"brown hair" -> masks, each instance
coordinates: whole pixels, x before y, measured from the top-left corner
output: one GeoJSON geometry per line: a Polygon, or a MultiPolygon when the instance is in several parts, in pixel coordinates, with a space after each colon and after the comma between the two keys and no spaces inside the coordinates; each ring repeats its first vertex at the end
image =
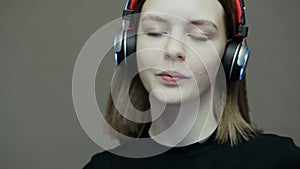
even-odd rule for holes
{"type": "MultiPolygon", "coordinates": [[[[232,146],[243,140],[247,140],[259,130],[252,124],[250,119],[246,88],[246,76],[240,81],[232,81],[227,79],[227,93],[224,111],[216,132],[215,139],[222,143],[229,142],[232,146]]],[[[148,93],[145,89],[138,75],[137,74],[130,83],[129,92],[130,101],[124,101],[124,99],[128,93],[128,89],[118,84],[123,84],[128,78],[120,78],[112,85],[112,89],[118,89],[118,101],[112,99],[111,93],[108,100],[106,120],[115,130],[127,136],[134,137],[142,137],[143,132],[147,131],[147,127],[150,123],[138,123],[127,119],[117,111],[115,104],[124,104],[122,105],[132,104],[137,110],[144,111],[150,108],[148,97],[148,93]]],[[[236,30],[236,9],[234,0],[219,0],[219,3],[222,5],[225,12],[224,17],[224,22],[226,29],[226,35],[228,39],[232,38],[236,30]]],[[[140,13],[142,9],[143,5],[146,0],[138,0],[133,13],[140,13]]],[[[117,74],[121,77],[125,77],[126,71],[117,69],[115,74],[117,74]]],[[[131,113],[131,108],[126,108],[125,113],[131,113]]]]}

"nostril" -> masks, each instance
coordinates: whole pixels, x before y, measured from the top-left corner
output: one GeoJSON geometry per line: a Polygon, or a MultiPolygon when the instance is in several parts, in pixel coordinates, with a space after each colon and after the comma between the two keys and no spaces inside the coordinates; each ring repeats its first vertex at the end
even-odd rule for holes
{"type": "Polygon", "coordinates": [[[176,51],[172,50],[166,50],[165,54],[164,52],[164,57],[169,60],[173,60],[184,61],[185,59],[185,55],[181,52],[176,51]]]}
{"type": "Polygon", "coordinates": [[[180,55],[179,54],[178,58],[183,61],[185,60],[185,57],[184,57],[180,55]]]}

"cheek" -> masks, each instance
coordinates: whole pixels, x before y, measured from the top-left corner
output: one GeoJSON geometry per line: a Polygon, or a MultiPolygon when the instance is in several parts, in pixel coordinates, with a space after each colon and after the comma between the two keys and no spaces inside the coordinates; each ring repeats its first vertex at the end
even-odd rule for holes
{"type": "Polygon", "coordinates": [[[219,70],[220,64],[221,66],[221,61],[225,46],[225,42],[219,42],[216,44],[210,43],[197,48],[194,53],[192,58],[189,61],[189,63],[190,67],[194,74],[199,87],[204,87],[210,85],[211,81],[214,81],[219,70]]]}
{"type": "Polygon", "coordinates": [[[193,67],[193,69],[198,69],[196,70],[201,71],[203,72],[205,69],[205,72],[209,72],[214,70],[214,69],[218,68],[218,66],[221,62],[223,48],[216,48],[211,46],[213,45],[204,45],[200,47],[199,47],[193,55],[189,62],[190,62],[191,67],[193,67]]]}
{"type": "Polygon", "coordinates": [[[146,69],[158,69],[157,65],[162,61],[162,49],[153,47],[148,47],[150,46],[146,44],[148,43],[144,43],[140,41],[141,42],[137,44],[137,49],[136,53],[138,69],[140,71],[142,71],[146,69]]]}

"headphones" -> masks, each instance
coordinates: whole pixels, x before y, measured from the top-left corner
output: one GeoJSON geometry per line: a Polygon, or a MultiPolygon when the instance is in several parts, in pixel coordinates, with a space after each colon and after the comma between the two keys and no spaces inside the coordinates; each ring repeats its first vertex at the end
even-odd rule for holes
{"type": "MultiPolygon", "coordinates": [[[[222,63],[225,73],[227,79],[232,80],[242,80],[244,75],[245,69],[247,65],[248,57],[250,53],[250,49],[248,47],[246,42],[246,38],[248,33],[248,27],[244,25],[246,25],[246,9],[245,5],[244,0],[235,0],[236,11],[237,19],[236,31],[232,39],[227,43],[226,48],[224,54],[222,58],[222,63]]],[[[137,40],[136,31],[137,31],[135,27],[131,22],[131,15],[133,14],[134,8],[138,0],[128,0],[122,15],[122,27],[120,31],[118,31],[115,37],[114,44],[115,61],[118,66],[123,60],[125,65],[127,65],[127,61],[126,58],[131,54],[135,53],[136,49],[136,38],[137,40]]]]}

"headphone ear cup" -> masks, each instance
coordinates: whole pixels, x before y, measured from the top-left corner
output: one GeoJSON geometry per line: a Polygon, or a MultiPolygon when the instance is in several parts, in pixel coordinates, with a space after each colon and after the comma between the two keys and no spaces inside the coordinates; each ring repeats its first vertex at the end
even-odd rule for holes
{"type": "Polygon", "coordinates": [[[235,40],[233,40],[229,42],[228,41],[226,49],[223,56],[222,61],[223,66],[227,79],[232,80],[242,80],[242,79],[244,75],[244,71],[246,67],[250,50],[249,50],[245,39],[243,42],[239,42],[235,40]]]}
{"type": "Polygon", "coordinates": [[[114,45],[115,61],[118,66],[122,61],[124,61],[126,65],[126,57],[132,54],[136,51],[136,32],[135,30],[131,30],[123,31],[125,30],[121,30],[116,34],[115,38],[114,45]]]}
{"type": "Polygon", "coordinates": [[[250,54],[250,50],[247,45],[245,38],[244,40],[240,45],[237,57],[235,61],[232,73],[232,75],[234,78],[234,80],[242,80],[248,62],[248,58],[250,54]]]}

